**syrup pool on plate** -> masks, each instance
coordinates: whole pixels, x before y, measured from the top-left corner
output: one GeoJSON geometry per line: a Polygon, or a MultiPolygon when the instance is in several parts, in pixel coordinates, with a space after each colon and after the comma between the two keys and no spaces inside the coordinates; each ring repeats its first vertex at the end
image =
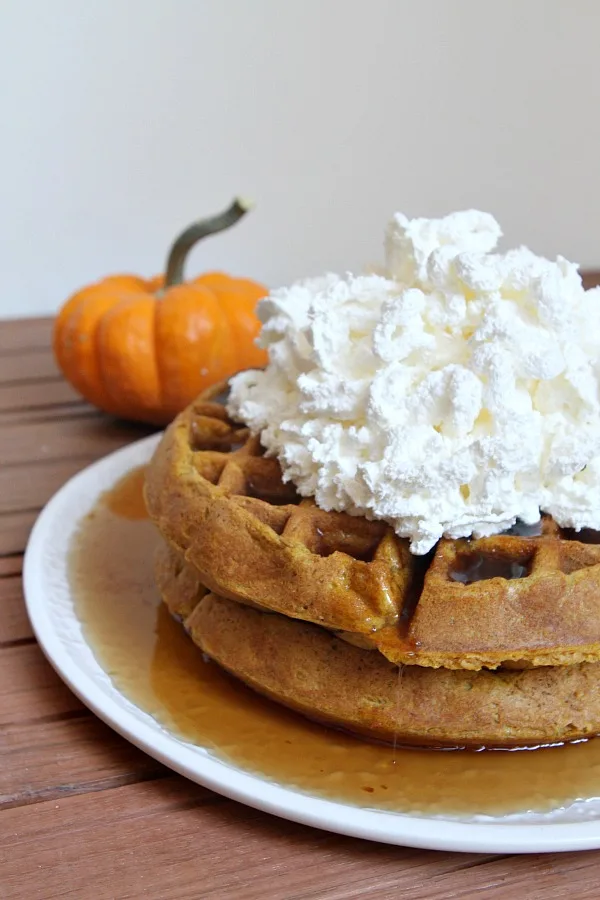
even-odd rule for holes
{"type": "Polygon", "coordinates": [[[252,692],[207,660],[161,603],[153,581],[153,553],[161,538],[146,517],[142,494],[143,468],[131,472],[100,499],[93,511],[83,520],[70,553],[70,577],[77,611],[92,651],[119,691],[176,735],[211,751],[214,755],[242,769],[319,797],[387,811],[444,815],[499,815],[529,811],[542,812],[570,805],[574,800],[600,796],[600,740],[537,750],[473,752],[402,749],[370,743],[315,724],[252,692]]]}

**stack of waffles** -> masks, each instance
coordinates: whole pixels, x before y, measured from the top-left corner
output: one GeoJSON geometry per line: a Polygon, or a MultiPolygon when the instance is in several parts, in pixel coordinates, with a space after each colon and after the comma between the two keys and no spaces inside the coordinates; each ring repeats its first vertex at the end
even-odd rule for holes
{"type": "Polygon", "coordinates": [[[300,499],[291,483],[284,483],[278,460],[266,457],[257,437],[228,417],[224,406],[215,400],[218,388],[186,409],[165,432],[146,475],[147,509],[165,540],[156,560],[156,580],[164,601],[202,651],[253,689],[313,719],[373,739],[425,746],[506,747],[539,745],[577,739],[600,733],[600,533],[563,531],[548,517],[536,528],[515,527],[511,532],[478,540],[442,540],[426,558],[410,554],[409,544],[384,523],[319,509],[311,499],[300,499]]]}

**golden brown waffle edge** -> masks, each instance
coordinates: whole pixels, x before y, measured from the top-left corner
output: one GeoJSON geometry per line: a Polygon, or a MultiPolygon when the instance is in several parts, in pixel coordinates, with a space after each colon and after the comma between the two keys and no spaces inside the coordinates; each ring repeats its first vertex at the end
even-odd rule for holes
{"type": "Polygon", "coordinates": [[[290,484],[284,484],[277,460],[265,457],[257,440],[243,427],[229,420],[223,406],[202,397],[171,424],[161,441],[147,474],[146,495],[149,513],[171,545],[181,551],[208,589],[223,597],[324,626],[363,646],[372,646],[394,663],[432,667],[474,669],[499,667],[563,666],[600,660],[600,546],[566,538],[552,521],[545,518],[541,536],[509,534],[477,540],[441,540],[423,572],[423,558],[412,557],[405,542],[385,524],[318,509],[311,500],[299,500],[290,484]],[[494,576],[466,584],[459,578],[480,562],[501,571],[517,567],[521,577],[494,576]]]}

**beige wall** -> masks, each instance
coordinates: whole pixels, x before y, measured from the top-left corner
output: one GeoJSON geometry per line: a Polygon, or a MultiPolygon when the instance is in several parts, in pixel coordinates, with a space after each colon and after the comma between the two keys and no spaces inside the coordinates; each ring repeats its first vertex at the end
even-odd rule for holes
{"type": "Polygon", "coordinates": [[[252,0],[3,0],[0,4],[2,121],[0,251],[0,315],[53,311],[75,287],[109,272],[133,270],[146,275],[161,269],[168,239],[197,215],[218,210],[238,191],[256,197],[258,209],[230,235],[212,241],[194,253],[193,268],[229,267],[275,284],[326,269],[356,268],[379,257],[383,224],[394,209],[427,216],[473,205],[496,213],[510,242],[524,242],[545,255],[561,252],[585,265],[600,265],[600,0],[252,0]]]}

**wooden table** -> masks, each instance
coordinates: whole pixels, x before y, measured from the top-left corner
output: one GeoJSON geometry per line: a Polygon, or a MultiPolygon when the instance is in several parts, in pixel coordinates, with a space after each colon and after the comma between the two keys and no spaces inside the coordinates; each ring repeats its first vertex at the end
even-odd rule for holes
{"type": "Polygon", "coordinates": [[[0,324],[0,899],[46,900],[61,897],[101,900],[132,898],[272,898],[326,900],[355,897],[429,899],[486,897],[529,900],[574,897],[578,899],[600,897],[600,852],[521,856],[439,853],[392,847],[343,837],[293,824],[249,809],[180,778],[124,741],[83,707],[47,664],[33,637],[24,608],[21,579],[23,553],[31,526],[43,504],[66,479],[95,459],[147,433],[143,428],[111,421],[80,400],[59,375],[49,349],[51,321],[41,319],[0,324]]]}

